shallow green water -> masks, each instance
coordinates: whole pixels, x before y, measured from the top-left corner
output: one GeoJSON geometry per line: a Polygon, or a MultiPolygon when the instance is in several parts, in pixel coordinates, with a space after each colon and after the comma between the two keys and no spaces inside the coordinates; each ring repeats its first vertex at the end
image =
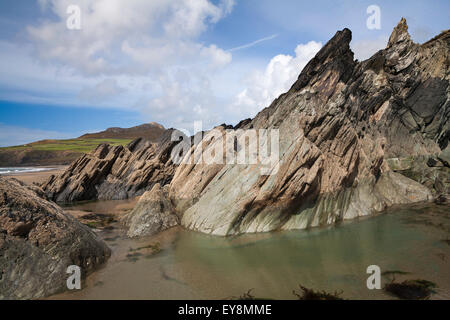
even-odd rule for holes
{"type": "Polygon", "coordinates": [[[450,208],[445,206],[417,205],[393,209],[384,214],[357,221],[346,222],[334,227],[319,229],[246,235],[230,238],[219,238],[180,229],[172,229],[154,238],[137,241],[101,233],[113,250],[113,256],[103,268],[87,278],[81,291],[65,293],[54,298],[89,299],[221,299],[233,296],[239,296],[250,289],[255,296],[264,298],[287,299],[297,298],[291,292],[301,284],[308,287],[329,291],[343,291],[342,297],[350,299],[391,299],[381,290],[368,290],[366,286],[367,277],[366,270],[369,265],[379,265],[382,271],[393,270],[408,271],[410,275],[398,276],[397,280],[421,278],[435,282],[439,287],[433,299],[450,299],[450,245],[445,241],[450,235],[450,208]],[[145,250],[131,251],[129,250],[160,242],[162,251],[154,256],[145,250]]]}

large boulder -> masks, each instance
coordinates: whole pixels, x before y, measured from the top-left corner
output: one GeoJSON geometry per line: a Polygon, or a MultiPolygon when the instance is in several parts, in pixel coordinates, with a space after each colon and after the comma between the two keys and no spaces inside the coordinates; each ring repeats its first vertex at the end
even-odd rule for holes
{"type": "Polygon", "coordinates": [[[127,236],[131,237],[151,236],[179,224],[179,220],[167,195],[167,190],[161,188],[160,184],[156,184],[151,191],[148,191],[142,195],[134,209],[123,219],[123,222],[128,228],[127,236]]]}
{"type": "Polygon", "coordinates": [[[442,155],[435,157],[411,157],[400,159],[388,159],[387,163],[391,169],[415,181],[416,181],[430,189],[437,203],[442,203],[449,202],[450,198],[450,168],[447,162],[443,159],[442,155]]]}
{"type": "Polygon", "coordinates": [[[66,281],[69,276],[66,272],[69,265],[76,265],[80,267],[84,276],[106,261],[110,254],[110,250],[105,243],[97,238],[94,232],[74,219],[55,204],[40,197],[35,191],[14,179],[0,177],[0,299],[32,299],[39,298],[54,294],[66,288],[66,281]]]}

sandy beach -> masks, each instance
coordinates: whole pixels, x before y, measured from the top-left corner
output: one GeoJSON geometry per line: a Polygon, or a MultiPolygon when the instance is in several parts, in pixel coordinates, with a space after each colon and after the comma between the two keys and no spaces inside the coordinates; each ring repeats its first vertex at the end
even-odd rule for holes
{"type": "Polygon", "coordinates": [[[35,172],[26,172],[6,174],[2,176],[4,176],[13,177],[27,184],[31,184],[35,183],[40,184],[47,180],[51,175],[59,174],[60,173],[64,171],[68,166],[66,165],[57,165],[53,166],[46,166],[41,168],[49,168],[50,170],[41,171],[35,172]]]}

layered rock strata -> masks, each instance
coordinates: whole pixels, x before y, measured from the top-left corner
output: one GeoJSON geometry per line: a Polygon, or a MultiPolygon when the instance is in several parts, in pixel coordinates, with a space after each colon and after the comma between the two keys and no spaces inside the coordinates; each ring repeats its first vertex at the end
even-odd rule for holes
{"type": "MultiPolygon", "coordinates": [[[[102,174],[99,180],[87,174],[96,170],[97,164],[85,170],[81,160],[60,177],[54,178],[43,187],[49,197],[58,201],[77,200],[81,198],[122,198],[149,190],[157,183],[167,186],[171,206],[186,228],[217,235],[227,235],[288,229],[299,229],[330,224],[343,220],[377,213],[390,205],[432,200],[435,196],[429,188],[391,169],[386,159],[445,157],[449,152],[450,123],[449,63],[450,31],[445,31],[422,45],[414,43],[410,38],[406,22],[403,18],[393,32],[386,47],[365,61],[357,62],[350,48],[351,32],[348,28],[338,32],[306,66],[290,89],[252,119],[244,120],[235,127],[235,143],[232,153],[249,147],[244,137],[246,130],[275,129],[279,131],[279,160],[265,165],[266,174],[261,174],[261,164],[237,164],[190,162],[177,165],[163,157],[152,156],[144,163],[136,161],[132,150],[117,150],[117,154],[131,154],[126,164],[110,152],[106,152],[115,170],[107,169],[108,175],[102,174]],[[151,162],[151,167],[159,165],[165,174],[153,177],[138,170],[151,162]],[[77,187],[88,180],[93,190],[80,197],[77,187]],[[127,174],[123,183],[115,173],[119,167],[127,174]],[[129,182],[130,175],[142,182],[139,189],[129,182]]],[[[212,150],[226,149],[221,138],[206,135],[201,142],[190,149],[194,153],[201,144],[200,157],[209,157],[212,150]]],[[[139,151],[145,154],[159,147],[151,145],[139,151]]],[[[222,125],[215,130],[224,133],[233,127],[222,125]]],[[[175,143],[161,150],[173,151],[175,143]]],[[[159,214],[158,210],[151,210],[146,214],[159,214]]]]}

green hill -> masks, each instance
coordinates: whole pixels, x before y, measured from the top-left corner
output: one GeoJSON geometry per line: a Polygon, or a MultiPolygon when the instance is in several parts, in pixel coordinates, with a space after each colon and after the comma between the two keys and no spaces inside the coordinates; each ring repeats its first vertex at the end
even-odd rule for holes
{"type": "Polygon", "coordinates": [[[65,140],[44,140],[31,143],[24,145],[0,148],[0,167],[17,166],[56,165],[64,165],[69,164],[83,154],[88,153],[97,147],[99,144],[106,143],[113,145],[125,145],[137,138],[142,137],[151,141],[156,141],[165,130],[161,125],[155,123],[151,123],[129,128],[110,128],[102,132],[86,134],[78,138],[65,140]]]}

